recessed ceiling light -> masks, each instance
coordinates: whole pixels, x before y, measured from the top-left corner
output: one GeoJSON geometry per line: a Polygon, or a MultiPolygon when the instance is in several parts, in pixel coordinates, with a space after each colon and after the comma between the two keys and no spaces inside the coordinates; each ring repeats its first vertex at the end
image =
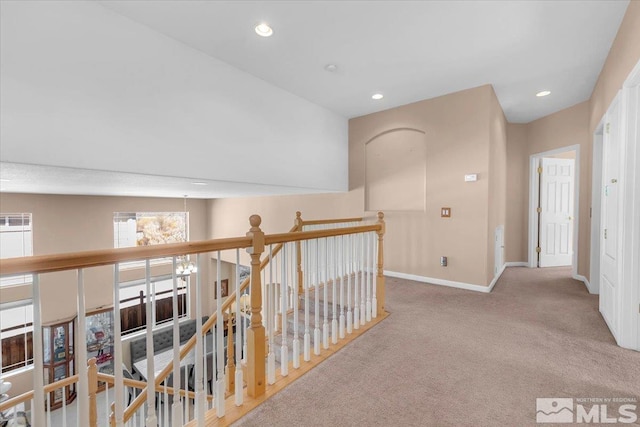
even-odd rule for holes
{"type": "Polygon", "coordinates": [[[372,95],[372,99],[377,100],[383,99],[384,95],[380,93],[375,93],[377,94],[372,95]]]}
{"type": "Polygon", "coordinates": [[[260,36],[265,37],[269,37],[273,34],[273,30],[268,24],[264,23],[259,23],[255,28],[255,32],[260,36]]]}
{"type": "Polygon", "coordinates": [[[336,64],[330,64],[332,63],[325,65],[325,70],[329,72],[336,72],[338,68],[336,64]]]}
{"type": "Polygon", "coordinates": [[[193,182],[190,184],[195,185],[204,186],[208,184],[204,182],[193,182]]]}
{"type": "Polygon", "coordinates": [[[545,91],[541,91],[536,94],[537,97],[541,97],[548,96],[551,92],[548,90],[543,90],[545,91]]]}

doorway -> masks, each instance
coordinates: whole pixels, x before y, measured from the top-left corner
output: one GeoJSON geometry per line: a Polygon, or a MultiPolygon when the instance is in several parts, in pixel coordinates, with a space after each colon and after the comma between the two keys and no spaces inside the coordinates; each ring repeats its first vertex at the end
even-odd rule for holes
{"type": "Polygon", "coordinates": [[[577,276],[578,235],[579,177],[580,149],[578,144],[535,154],[530,156],[530,181],[528,266],[532,268],[558,266],[572,266],[572,275],[577,276]]]}

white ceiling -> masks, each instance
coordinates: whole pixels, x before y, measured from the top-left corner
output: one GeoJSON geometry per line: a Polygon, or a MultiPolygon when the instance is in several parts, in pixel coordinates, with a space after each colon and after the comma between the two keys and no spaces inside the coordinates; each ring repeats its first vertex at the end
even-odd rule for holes
{"type": "MultiPolygon", "coordinates": [[[[124,1],[99,1],[105,12],[121,15],[184,44],[186,49],[195,49],[347,118],[359,116],[485,84],[493,85],[509,122],[525,123],[578,103],[589,98],[628,4],[628,0],[598,1],[236,1],[212,1],[128,0],[124,1]],[[253,27],[263,20],[272,25],[275,33],[271,38],[259,38],[253,27]],[[549,97],[536,98],[535,93],[544,89],[553,91],[549,97]],[[330,63],[338,65],[337,72],[328,72],[323,68],[330,63]],[[386,96],[380,101],[371,100],[371,94],[381,92],[386,96]]],[[[0,164],[0,192],[147,196],[207,198],[318,192],[314,189],[178,177],[138,174],[25,164],[4,159],[0,164]],[[192,185],[197,181],[205,181],[207,186],[192,185]]]]}
{"type": "Polygon", "coordinates": [[[588,99],[592,91],[628,4],[628,0],[610,1],[228,1],[176,1],[129,0],[99,2],[110,9],[341,115],[350,118],[486,84],[493,85],[509,122],[526,123],[588,99]],[[274,36],[260,39],[254,32],[254,26],[264,20],[274,28],[274,36]],[[536,92],[549,89],[553,93],[545,98],[535,98],[536,92]],[[338,65],[338,71],[332,74],[323,69],[329,63],[338,65]],[[373,101],[370,96],[378,91],[385,94],[383,101],[373,101]]]}

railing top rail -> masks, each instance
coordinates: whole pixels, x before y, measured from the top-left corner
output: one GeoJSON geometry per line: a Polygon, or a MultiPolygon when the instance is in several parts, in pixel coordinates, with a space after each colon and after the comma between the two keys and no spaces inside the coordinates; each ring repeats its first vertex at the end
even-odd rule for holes
{"type": "Polygon", "coordinates": [[[0,259],[0,276],[21,274],[44,273],[84,268],[116,264],[121,262],[177,256],[222,250],[246,248],[252,245],[250,236],[200,241],[140,247],[110,249],[78,252],[72,253],[0,259]]]}
{"type": "MultiPolygon", "coordinates": [[[[176,256],[250,247],[252,243],[251,237],[237,237],[221,239],[151,246],[87,251],[72,253],[14,258],[0,259],[0,276],[45,273],[101,266],[112,265],[121,262],[176,256]]],[[[351,234],[381,230],[380,223],[368,225],[320,230],[302,231],[265,235],[265,244],[274,244],[351,234]]]]}
{"type": "Polygon", "coordinates": [[[302,220],[302,225],[305,226],[313,225],[336,224],[354,222],[362,222],[364,219],[361,217],[355,217],[351,218],[330,219],[318,220],[302,220]]]}
{"type": "Polygon", "coordinates": [[[322,230],[304,231],[292,233],[284,233],[265,235],[265,244],[285,243],[290,242],[306,240],[352,234],[382,230],[382,226],[379,224],[371,224],[367,225],[350,227],[326,229],[322,230]]]}

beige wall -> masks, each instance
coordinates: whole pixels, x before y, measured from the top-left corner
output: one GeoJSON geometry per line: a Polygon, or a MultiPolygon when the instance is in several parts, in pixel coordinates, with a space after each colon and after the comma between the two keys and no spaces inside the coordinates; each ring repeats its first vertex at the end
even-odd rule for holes
{"type": "MultiPolygon", "coordinates": [[[[488,200],[490,176],[489,167],[492,100],[495,96],[491,86],[484,86],[428,100],[349,120],[349,164],[350,192],[341,194],[225,199],[209,201],[211,237],[222,237],[243,234],[247,231],[247,217],[256,212],[263,217],[263,230],[268,233],[288,230],[292,226],[296,209],[302,211],[303,218],[310,219],[368,215],[373,218],[374,212],[365,212],[364,190],[365,178],[365,144],[381,134],[395,129],[408,128],[426,132],[426,211],[386,211],[387,233],[385,240],[385,270],[482,285],[487,285],[493,276],[488,269],[489,264],[493,265],[493,252],[490,259],[487,253],[490,226],[488,200]],[[480,180],[474,183],[464,183],[464,174],[477,173],[480,180]],[[452,207],[451,219],[440,218],[440,207],[452,207]],[[445,268],[439,266],[440,255],[449,256],[449,266],[445,268]]],[[[494,131],[496,152],[504,152],[504,119],[501,110],[497,110],[494,103],[494,131]]],[[[504,197],[497,196],[494,222],[504,219],[504,197]]],[[[505,172],[500,159],[494,167],[497,180],[505,172]]]]}
{"type": "Polygon", "coordinates": [[[489,214],[487,248],[487,282],[491,282],[496,273],[495,256],[495,232],[497,227],[505,225],[506,219],[506,205],[507,145],[506,119],[498,100],[492,87],[491,86],[490,97],[490,145],[489,168],[489,179],[488,208],[489,214]]]}
{"type": "Polygon", "coordinates": [[[529,188],[528,172],[529,168],[527,150],[526,124],[509,124],[507,126],[507,181],[506,185],[507,199],[505,233],[505,262],[523,262],[527,260],[527,243],[528,239],[527,232],[524,228],[527,223],[528,196],[529,188]]]}
{"type": "Polygon", "coordinates": [[[640,0],[631,0],[622,22],[592,94],[590,101],[589,133],[591,136],[611,103],[613,99],[621,88],[625,80],[640,59],[640,0]]]}

